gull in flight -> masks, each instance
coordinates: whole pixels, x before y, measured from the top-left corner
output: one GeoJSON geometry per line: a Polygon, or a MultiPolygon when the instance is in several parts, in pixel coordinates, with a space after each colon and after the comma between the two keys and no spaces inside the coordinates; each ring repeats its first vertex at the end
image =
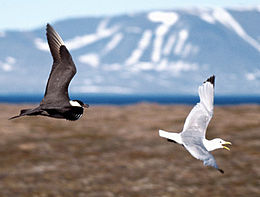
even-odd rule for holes
{"type": "Polygon", "coordinates": [[[189,114],[185,121],[184,126],[182,132],[178,133],[168,132],[161,130],[159,130],[159,136],[166,138],[168,141],[177,143],[183,145],[189,152],[195,158],[203,161],[204,165],[214,167],[222,173],[225,172],[219,168],[213,156],[210,152],[216,149],[224,148],[225,149],[230,150],[226,145],[231,145],[231,143],[223,140],[219,138],[216,138],[212,140],[207,140],[205,136],[207,127],[213,115],[214,91],[215,76],[214,75],[209,78],[199,87],[198,91],[200,99],[200,102],[196,104],[189,114]]]}

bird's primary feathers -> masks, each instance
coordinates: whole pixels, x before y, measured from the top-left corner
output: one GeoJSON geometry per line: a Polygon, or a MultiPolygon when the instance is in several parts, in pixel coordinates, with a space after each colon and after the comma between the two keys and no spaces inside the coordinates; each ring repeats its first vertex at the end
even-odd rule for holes
{"type": "Polygon", "coordinates": [[[204,165],[211,166],[217,169],[223,173],[224,171],[219,168],[212,154],[209,152],[218,148],[224,148],[229,150],[229,148],[223,145],[232,144],[219,138],[211,140],[207,140],[205,136],[206,134],[206,130],[211,119],[213,115],[214,93],[215,79],[214,75],[209,78],[199,87],[198,91],[200,99],[200,102],[195,105],[189,114],[185,121],[183,129],[181,133],[177,133],[167,132],[159,129],[159,134],[160,136],[171,140],[183,145],[190,153],[195,158],[203,161],[204,165]]]}
{"type": "Polygon", "coordinates": [[[53,63],[52,67],[46,87],[44,97],[41,102],[39,106],[33,109],[27,109],[21,110],[20,115],[9,118],[12,119],[27,115],[29,116],[38,115],[47,116],[55,118],[59,118],[71,120],[75,120],[79,119],[82,115],[85,107],[89,106],[78,100],[74,100],[73,102],[78,104],[73,104],[69,97],[68,92],[68,87],[72,79],[76,73],[76,68],[71,56],[63,41],[57,32],[53,28],[51,25],[47,24],[46,33],[47,39],[51,54],[53,58],[53,63]]]}

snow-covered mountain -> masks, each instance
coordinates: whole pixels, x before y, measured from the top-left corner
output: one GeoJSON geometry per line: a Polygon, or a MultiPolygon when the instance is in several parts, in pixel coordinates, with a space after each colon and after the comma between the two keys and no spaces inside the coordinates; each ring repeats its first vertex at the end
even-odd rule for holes
{"type": "MultiPolygon", "coordinates": [[[[160,11],[154,11],[109,17],[96,17],[76,18],[58,21],[52,25],[64,40],[72,55],[78,71],[70,86],[71,92],[118,93],[160,93],[183,94],[196,94],[198,85],[211,74],[216,74],[216,94],[260,94],[260,7],[243,9],[203,8],[196,8],[160,11]]],[[[0,93],[15,93],[19,92],[32,93],[43,93],[52,63],[52,60],[46,40],[45,27],[26,32],[14,31],[0,32],[0,93]]]]}

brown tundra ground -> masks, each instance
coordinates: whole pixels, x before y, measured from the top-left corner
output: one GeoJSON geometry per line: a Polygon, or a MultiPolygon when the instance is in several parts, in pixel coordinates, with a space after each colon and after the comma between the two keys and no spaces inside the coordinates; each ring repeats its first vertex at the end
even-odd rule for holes
{"type": "Polygon", "coordinates": [[[147,104],[143,103],[138,105],[120,106],[91,106],[80,120],[75,122],[44,117],[25,117],[14,120],[6,120],[16,114],[22,108],[31,106],[13,105],[1,105],[0,122],[0,197],[103,197],[182,197],[191,196],[210,197],[245,196],[252,197],[260,196],[260,106],[256,105],[242,106],[215,106],[215,113],[208,128],[207,138],[219,137],[233,143],[230,152],[223,149],[212,152],[218,164],[226,173],[222,174],[212,168],[203,166],[202,162],[192,157],[182,146],[168,142],[158,136],[158,129],[174,131],[181,131],[184,121],[193,106],[147,104]]]}

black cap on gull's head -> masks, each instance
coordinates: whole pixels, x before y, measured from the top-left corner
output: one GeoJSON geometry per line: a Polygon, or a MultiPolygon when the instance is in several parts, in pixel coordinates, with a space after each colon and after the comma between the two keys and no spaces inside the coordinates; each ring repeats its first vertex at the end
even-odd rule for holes
{"type": "Polygon", "coordinates": [[[210,77],[205,81],[204,82],[204,83],[209,82],[213,85],[214,88],[215,84],[215,75],[213,75],[210,77]]]}

